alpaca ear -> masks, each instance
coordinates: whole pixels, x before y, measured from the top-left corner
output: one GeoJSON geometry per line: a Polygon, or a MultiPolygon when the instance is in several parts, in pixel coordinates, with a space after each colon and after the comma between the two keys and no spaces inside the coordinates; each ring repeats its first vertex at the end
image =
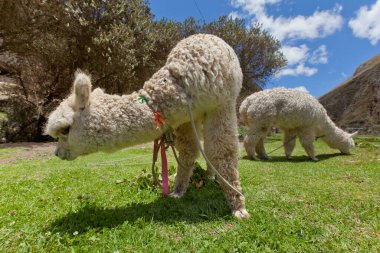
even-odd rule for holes
{"type": "Polygon", "coordinates": [[[75,102],[75,108],[81,110],[83,110],[89,106],[90,95],[91,91],[91,80],[89,76],[78,70],[75,74],[74,88],[75,102]]]}
{"type": "Polygon", "coordinates": [[[357,131],[351,134],[350,135],[351,138],[357,135],[359,131],[357,131]]]}

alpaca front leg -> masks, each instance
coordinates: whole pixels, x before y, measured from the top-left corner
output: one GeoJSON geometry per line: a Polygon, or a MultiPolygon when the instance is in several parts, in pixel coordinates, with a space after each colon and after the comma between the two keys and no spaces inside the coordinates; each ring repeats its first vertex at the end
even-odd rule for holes
{"type": "Polygon", "coordinates": [[[299,132],[299,135],[300,141],[306,152],[310,158],[314,161],[319,161],[315,156],[314,150],[313,143],[315,139],[315,135],[312,130],[308,129],[306,129],[299,132]]]}
{"type": "MultiPolygon", "coordinates": [[[[179,154],[178,158],[179,162],[173,191],[170,195],[171,197],[178,198],[182,197],[186,191],[188,187],[190,178],[192,174],[195,160],[199,157],[199,150],[197,145],[196,138],[193,133],[193,131],[190,123],[185,123],[177,128],[175,131],[175,148],[178,150],[179,154]]],[[[196,128],[199,129],[199,127],[196,128]]]]}
{"type": "MultiPolygon", "coordinates": [[[[219,173],[224,178],[235,188],[241,191],[239,176],[237,169],[238,155],[238,143],[236,119],[235,106],[231,106],[226,109],[213,115],[209,115],[204,124],[204,147],[206,155],[214,167],[219,173]]],[[[233,190],[224,183],[220,183],[225,196],[234,216],[240,219],[249,217],[249,214],[245,208],[245,198],[233,190]]]]}
{"type": "Polygon", "coordinates": [[[259,155],[259,157],[267,160],[271,160],[271,159],[267,154],[264,146],[264,142],[265,138],[261,138],[257,144],[255,149],[257,154],[259,155]]]}
{"type": "Polygon", "coordinates": [[[291,159],[291,155],[295,147],[296,141],[296,136],[295,132],[291,131],[284,131],[284,138],[283,143],[285,151],[285,154],[287,159],[291,159]]]}
{"type": "Polygon", "coordinates": [[[208,181],[209,180],[214,181],[216,176],[214,171],[211,169],[209,165],[207,165],[207,169],[206,173],[208,181]]]}

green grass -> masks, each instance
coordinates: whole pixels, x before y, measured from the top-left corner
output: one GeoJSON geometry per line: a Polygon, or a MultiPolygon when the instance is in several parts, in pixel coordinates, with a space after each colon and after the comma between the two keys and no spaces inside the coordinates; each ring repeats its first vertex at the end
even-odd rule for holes
{"type": "MultiPolygon", "coordinates": [[[[282,148],[272,154],[274,161],[249,161],[242,150],[239,162],[239,170],[248,211],[251,215],[251,220],[239,221],[231,216],[218,183],[208,182],[198,190],[193,184],[182,199],[163,198],[159,190],[132,183],[145,167],[149,172],[150,165],[137,165],[151,161],[150,148],[131,148],[112,154],[100,153],[80,158],[72,162],[62,161],[54,157],[14,162],[0,165],[0,252],[236,252],[380,252],[380,160],[379,138],[363,138],[356,139],[359,146],[353,150],[354,155],[344,156],[329,148],[319,140],[315,145],[320,162],[311,162],[297,143],[293,161],[285,161],[282,148]],[[96,166],[91,163],[98,163],[110,160],[121,166],[96,166]],[[115,161],[132,157],[136,159],[115,161]]],[[[266,146],[268,152],[282,144],[278,136],[271,136],[266,146]]],[[[0,148],[0,157],[8,151],[0,148]]],[[[200,160],[201,165],[205,167],[204,161],[200,160]]],[[[171,154],[169,160],[174,161],[171,154]]]]}
{"type": "Polygon", "coordinates": [[[23,148],[18,147],[6,148],[1,148],[0,146],[0,159],[4,159],[13,157],[16,154],[20,152],[26,150],[23,148]]]}

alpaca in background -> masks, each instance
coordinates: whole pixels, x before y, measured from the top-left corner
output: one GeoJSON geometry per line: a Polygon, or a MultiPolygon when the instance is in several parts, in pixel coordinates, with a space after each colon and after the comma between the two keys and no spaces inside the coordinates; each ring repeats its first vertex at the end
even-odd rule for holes
{"type": "Polygon", "coordinates": [[[326,111],[319,101],[307,93],[300,91],[282,88],[276,88],[255,93],[247,97],[242,103],[239,110],[240,115],[240,119],[247,128],[247,133],[244,139],[244,146],[249,156],[253,159],[258,160],[257,154],[260,158],[269,159],[264,147],[264,141],[272,126],[280,128],[284,133],[283,143],[286,157],[290,159],[296,143],[296,136],[298,136],[303,147],[310,158],[315,161],[318,161],[314,153],[313,142],[319,137],[332,148],[340,150],[344,154],[350,154],[350,148],[355,147],[353,136],[357,133],[351,134],[347,133],[337,127],[329,117],[326,111]]]}

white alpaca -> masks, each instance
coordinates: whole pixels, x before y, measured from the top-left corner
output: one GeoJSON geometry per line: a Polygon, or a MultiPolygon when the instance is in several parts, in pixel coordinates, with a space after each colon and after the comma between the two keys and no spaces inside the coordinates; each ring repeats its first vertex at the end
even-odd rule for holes
{"type": "MultiPolygon", "coordinates": [[[[198,128],[203,125],[204,146],[205,152],[213,165],[226,180],[237,189],[241,190],[237,168],[238,141],[237,136],[237,119],[235,110],[236,100],[242,86],[242,74],[238,59],[232,48],[219,38],[211,35],[199,34],[190,37],[179,42],[169,55],[166,64],[151,77],[138,92],[122,96],[105,94],[102,90],[96,89],[91,92],[91,85],[90,78],[82,73],[77,73],[74,83],[74,94],[64,100],[50,116],[46,128],[46,133],[59,139],[56,154],[60,159],[72,160],[78,156],[99,151],[111,151],[150,141],[160,137],[166,130],[173,129],[176,137],[175,146],[179,153],[179,163],[172,197],[180,197],[186,192],[193,169],[193,165],[199,154],[196,139],[192,130],[187,109],[189,102],[198,128]],[[155,112],[160,112],[166,123],[157,130],[155,124],[155,112]],[[139,103],[140,98],[146,99],[148,103],[139,103]]],[[[245,198],[223,184],[222,186],[229,205],[235,216],[239,218],[246,218],[250,216],[245,208],[245,198]]]]}
{"type": "Polygon", "coordinates": [[[249,156],[257,161],[256,152],[260,158],[269,159],[264,147],[264,141],[272,126],[276,126],[284,131],[284,138],[283,143],[285,150],[285,155],[289,159],[295,146],[296,136],[300,138],[301,143],[310,158],[317,161],[314,152],[313,143],[318,136],[332,148],[338,149],[345,154],[349,154],[349,149],[355,146],[352,138],[354,134],[349,134],[338,128],[328,116],[326,111],[317,99],[304,92],[282,88],[276,88],[255,93],[247,97],[242,103],[239,110],[241,120],[248,129],[244,141],[245,148],[249,156]]]}

